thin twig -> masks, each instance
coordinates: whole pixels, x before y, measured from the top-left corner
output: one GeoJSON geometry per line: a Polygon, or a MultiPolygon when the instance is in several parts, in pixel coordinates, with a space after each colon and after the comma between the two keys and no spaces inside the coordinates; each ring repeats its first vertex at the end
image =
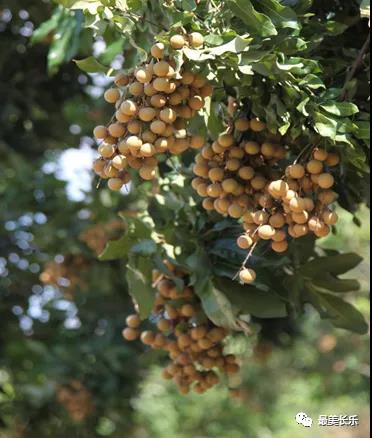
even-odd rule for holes
{"type": "Polygon", "coordinates": [[[349,83],[354,77],[357,71],[363,62],[364,57],[368,50],[369,49],[371,37],[369,32],[367,39],[359,53],[358,56],[354,62],[346,78],[345,84],[343,90],[343,92],[341,96],[341,100],[344,101],[346,100],[348,96],[348,92],[347,87],[349,83]]]}

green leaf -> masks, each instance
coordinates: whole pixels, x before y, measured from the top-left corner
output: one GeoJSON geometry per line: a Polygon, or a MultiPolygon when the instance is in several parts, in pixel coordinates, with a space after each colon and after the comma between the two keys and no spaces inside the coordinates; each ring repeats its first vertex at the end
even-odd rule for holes
{"type": "Polygon", "coordinates": [[[322,105],[321,106],[322,109],[331,114],[342,117],[346,117],[354,115],[358,113],[359,112],[359,108],[354,104],[350,102],[339,102],[333,101],[322,105]]]}
{"type": "Polygon", "coordinates": [[[127,257],[131,248],[135,241],[129,236],[125,235],[120,239],[108,242],[105,249],[101,255],[99,256],[99,260],[104,261],[110,261],[120,259],[127,257]]]}
{"type": "Polygon", "coordinates": [[[314,115],[315,127],[316,131],[322,136],[325,137],[330,138],[334,141],[337,134],[337,129],[338,125],[337,121],[318,112],[317,111],[314,115]]]}
{"type": "Polygon", "coordinates": [[[74,61],[81,70],[87,73],[104,73],[106,74],[109,68],[100,63],[97,59],[92,56],[82,60],[74,60],[74,61]]]}
{"type": "Polygon", "coordinates": [[[312,284],[318,288],[327,290],[332,292],[341,293],[347,293],[352,291],[356,291],[360,290],[360,283],[356,280],[340,279],[336,277],[329,273],[324,273],[323,275],[313,279],[312,284]]]}
{"type": "Polygon", "coordinates": [[[269,318],[282,318],[287,316],[286,304],[281,300],[279,296],[272,292],[264,292],[252,286],[242,286],[238,283],[227,279],[218,278],[214,283],[215,285],[239,311],[241,314],[248,314],[255,317],[264,319],[269,318]]]}
{"type": "Polygon", "coordinates": [[[63,15],[63,10],[61,7],[57,7],[52,16],[49,20],[41,24],[33,33],[31,40],[32,43],[39,43],[44,41],[49,35],[51,33],[57,28],[59,22],[63,15]]]}
{"type": "Polygon", "coordinates": [[[333,256],[325,257],[320,257],[313,260],[302,266],[300,270],[302,274],[306,277],[311,278],[316,278],[325,274],[326,273],[330,273],[334,275],[340,275],[344,274],[358,266],[364,259],[358,255],[354,253],[349,253],[347,254],[341,254],[333,256]]]}
{"type": "Polygon", "coordinates": [[[325,319],[330,319],[331,323],[336,327],[345,329],[362,335],[367,333],[369,328],[362,314],[353,306],[349,303],[336,296],[312,290],[310,292],[315,302],[314,305],[322,312],[324,312],[322,316],[325,319]]]}
{"type": "Polygon", "coordinates": [[[277,27],[281,28],[285,28],[300,29],[300,24],[298,20],[297,15],[291,8],[284,6],[276,0],[254,0],[255,5],[267,15],[277,27]]]}
{"type": "Polygon", "coordinates": [[[85,11],[86,10],[91,14],[97,14],[97,12],[98,8],[103,6],[101,1],[93,0],[80,0],[76,1],[72,2],[68,2],[70,3],[74,3],[68,8],[76,10],[81,10],[85,11]]]}
{"type": "Polygon", "coordinates": [[[130,252],[132,254],[144,256],[150,256],[156,254],[157,250],[157,246],[155,242],[153,240],[148,239],[144,240],[143,240],[136,244],[131,247],[130,252]]]}
{"type": "Polygon", "coordinates": [[[237,18],[243,21],[247,26],[247,30],[253,34],[257,34],[263,37],[268,37],[277,35],[278,33],[273,23],[268,16],[258,12],[253,6],[252,2],[249,0],[227,0],[228,5],[237,18]]]}
{"type": "Polygon", "coordinates": [[[182,0],[182,9],[185,11],[193,11],[197,9],[197,5],[195,1],[196,0],[182,0]]]}
{"type": "Polygon", "coordinates": [[[126,277],[128,285],[129,292],[137,304],[139,309],[139,314],[142,319],[146,319],[151,314],[156,292],[152,285],[152,264],[147,257],[137,256],[131,256],[128,264],[126,277]]]}

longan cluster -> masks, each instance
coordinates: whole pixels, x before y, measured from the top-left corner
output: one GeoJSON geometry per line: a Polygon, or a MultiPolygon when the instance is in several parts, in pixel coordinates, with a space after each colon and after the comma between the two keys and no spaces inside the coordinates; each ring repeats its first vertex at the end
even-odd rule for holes
{"type": "Polygon", "coordinates": [[[78,422],[82,422],[94,413],[95,407],[93,402],[91,393],[87,390],[81,382],[77,381],[73,381],[68,385],[59,387],[57,391],[57,399],[60,404],[64,407],[69,414],[73,421],[78,422]]]}
{"type": "Polygon", "coordinates": [[[144,344],[154,349],[166,350],[172,362],[163,372],[163,377],[167,380],[174,380],[182,394],[188,394],[191,389],[201,394],[219,383],[220,379],[217,371],[229,375],[235,375],[241,370],[234,355],[225,355],[223,349],[223,342],[228,334],[225,329],[215,326],[204,314],[201,308],[200,302],[192,287],[186,287],[181,291],[177,290],[176,283],[171,279],[176,277],[181,278],[187,285],[187,275],[169,263],[165,262],[172,276],[167,276],[157,271],[154,272],[154,283],[158,291],[150,320],[156,322],[157,331],[140,331],[141,320],[137,314],[127,317],[127,327],[123,332],[124,338],[129,341],[134,341],[140,338],[144,344]]]}
{"type": "MultiPolygon", "coordinates": [[[[324,237],[330,233],[330,226],[335,225],[338,219],[337,214],[329,207],[337,200],[337,195],[332,189],[335,183],[334,177],[330,172],[330,168],[339,165],[340,159],[338,155],[319,148],[314,148],[309,159],[287,166],[285,160],[290,153],[279,141],[280,137],[270,136],[261,142],[243,139],[239,144],[233,134],[223,134],[210,146],[204,146],[197,156],[194,171],[196,177],[192,183],[193,188],[204,198],[203,205],[206,210],[214,210],[223,215],[227,215],[243,222],[245,233],[238,238],[238,246],[245,250],[253,249],[259,240],[271,241],[271,248],[278,253],[284,253],[288,248],[288,238],[301,238],[311,232],[318,237],[324,237]]],[[[265,131],[265,124],[257,120],[238,119],[235,124],[235,132],[240,133],[251,131],[256,133],[265,131]]],[[[255,270],[243,267],[240,273],[240,281],[249,285],[256,280],[255,270]]]]}
{"type": "Polygon", "coordinates": [[[123,231],[124,226],[123,221],[112,221],[105,224],[98,224],[91,227],[86,230],[80,234],[79,239],[87,245],[97,256],[101,254],[104,250],[107,243],[115,237],[117,233],[123,231]]]}
{"type": "MultiPolygon", "coordinates": [[[[94,136],[100,143],[98,150],[101,157],[94,162],[93,168],[100,177],[108,180],[108,187],[113,190],[119,190],[131,180],[129,169],[135,169],[143,180],[151,180],[155,178],[159,155],[167,153],[175,155],[179,155],[190,148],[199,149],[206,143],[204,137],[188,135],[187,124],[205,104],[205,98],[212,95],[213,89],[205,77],[183,69],[178,73],[171,51],[167,53],[166,46],[162,43],[158,43],[153,46],[148,61],[129,74],[120,73],[115,80],[116,87],[108,89],[104,96],[106,101],[115,106],[115,113],[109,126],[97,126],[94,131],[94,136]]],[[[186,43],[185,37],[177,35],[170,39],[170,46],[176,49],[184,47],[186,43]],[[181,47],[181,37],[184,42],[181,47]]],[[[190,34],[188,42],[195,47],[200,47],[196,35],[190,34]]]]}

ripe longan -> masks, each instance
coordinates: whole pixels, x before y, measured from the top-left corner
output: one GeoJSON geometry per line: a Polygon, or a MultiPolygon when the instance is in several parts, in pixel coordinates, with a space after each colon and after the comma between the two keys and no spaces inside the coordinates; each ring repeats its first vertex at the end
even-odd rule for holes
{"type": "Polygon", "coordinates": [[[290,176],[294,179],[302,179],[305,175],[305,168],[300,164],[296,164],[289,167],[289,172],[290,176]]]}
{"type": "Polygon", "coordinates": [[[203,46],[204,42],[204,38],[202,34],[198,32],[194,32],[189,35],[189,42],[191,47],[196,48],[203,46]]]}
{"type": "Polygon", "coordinates": [[[266,128],[266,124],[258,119],[259,118],[257,118],[250,121],[250,127],[252,131],[257,132],[261,132],[265,130],[266,128]]]}
{"type": "Polygon", "coordinates": [[[328,173],[324,173],[319,176],[318,185],[323,189],[329,189],[333,187],[335,183],[335,179],[334,179],[333,175],[332,175],[328,173]]]}
{"type": "Polygon", "coordinates": [[[162,43],[157,43],[151,47],[151,54],[154,58],[161,59],[164,57],[165,47],[166,46],[162,43]]]}
{"type": "Polygon", "coordinates": [[[245,284],[251,284],[256,280],[257,276],[255,271],[251,269],[244,268],[244,269],[240,271],[239,276],[241,282],[245,284]]]}
{"type": "Polygon", "coordinates": [[[249,130],[250,128],[250,121],[242,118],[235,121],[235,129],[240,132],[245,132],[249,130]]]}
{"type": "Polygon", "coordinates": [[[170,43],[172,48],[178,50],[178,49],[182,49],[186,44],[185,38],[181,35],[175,35],[170,38],[170,43]]]}
{"type": "Polygon", "coordinates": [[[253,241],[252,238],[247,235],[243,235],[239,237],[237,242],[239,247],[240,248],[246,250],[244,249],[248,249],[253,245],[253,241]]]}
{"type": "Polygon", "coordinates": [[[276,232],[274,228],[270,225],[263,225],[259,227],[258,232],[259,237],[264,240],[268,240],[272,239],[275,235],[276,232]]]}
{"type": "Polygon", "coordinates": [[[109,103],[114,104],[120,99],[121,95],[120,90],[116,88],[113,88],[106,90],[104,94],[104,99],[109,103]]]}
{"type": "Polygon", "coordinates": [[[94,130],[93,134],[96,139],[105,139],[109,134],[107,128],[104,126],[97,126],[94,130]]]}
{"type": "Polygon", "coordinates": [[[127,328],[125,329],[124,329],[122,334],[123,334],[124,339],[125,339],[128,341],[133,341],[137,340],[140,336],[140,332],[138,330],[131,328],[127,328]]]}

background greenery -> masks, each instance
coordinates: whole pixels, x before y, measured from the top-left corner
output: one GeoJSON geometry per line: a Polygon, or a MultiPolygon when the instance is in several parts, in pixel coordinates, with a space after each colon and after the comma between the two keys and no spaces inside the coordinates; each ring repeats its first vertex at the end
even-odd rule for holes
{"type": "MultiPolygon", "coordinates": [[[[128,216],[138,208],[137,198],[109,193],[106,189],[95,190],[96,181],[88,180],[82,194],[62,180],[73,163],[63,151],[81,146],[78,165],[90,167],[91,128],[110,116],[99,95],[105,82],[101,76],[84,74],[68,61],[75,57],[84,58],[99,50],[101,39],[94,39],[90,30],[84,29],[82,12],[70,13],[49,2],[23,0],[0,5],[0,182],[0,436],[8,438],[33,437],[86,437],[99,436],[139,438],[167,436],[177,438],[297,437],[299,430],[292,417],[299,411],[307,410],[315,419],[320,414],[360,414],[364,425],[353,433],[339,430],[311,431],[307,435],[319,437],[348,436],[364,438],[368,436],[368,393],[369,373],[368,338],[332,328],[308,307],[298,321],[273,319],[266,320],[261,332],[246,340],[236,340],[234,347],[245,353],[245,364],[241,380],[230,382],[203,396],[180,397],[172,385],[164,384],[159,377],[162,357],[142,351],[139,346],[124,344],[120,334],[126,317],[133,309],[126,288],[122,261],[98,262],[97,255],[106,241],[121,234],[117,213],[124,210],[128,216]],[[77,403],[68,405],[61,398],[61,388],[68,388],[77,403]],[[241,390],[229,392],[228,386],[241,390]],[[44,274],[56,272],[55,278],[44,274]]],[[[350,298],[368,319],[369,257],[368,211],[363,209],[355,216],[343,211],[339,232],[321,243],[324,248],[356,252],[366,258],[353,275],[362,281],[363,291],[350,298]],[[364,226],[357,228],[356,216],[364,226]]],[[[106,49],[99,57],[104,65],[121,61],[123,42],[117,40],[117,29],[104,28],[106,49]]],[[[340,63],[350,63],[363,41],[349,38],[345,36],[342,57],[337,46],[324,44],[331,64],[335,55],[340,63]]],[[[357,185],[352,197],[345,193],[344,206],[354,211],[362,197],[357,185]]],[[[321,15],[331,14],[325,2],[315,2],[314,9],[321,15]]],[[[354,84],[353,93],[360,93],[360,101],[364,102],[365,92],[354,84]]],[[[149,29],[137,30],[137,40],[142,41],[149,29]]],[[[348,14],[343,7],[339,19],[345,21],[348,14]]],[[[347,8],[359,8],[358,2],[348,2],[347,8]]],[[[337,10],[343,2],[332,2],[332,9],[337,10]]],[[[364,84],[366,72],[362,69],[359,80],[364,84]]],[[[86,178],[82,169],[78,174],[79,181],[86,178]]],[[[139,52],[131,49],[132,57],[139,52]]]]}

